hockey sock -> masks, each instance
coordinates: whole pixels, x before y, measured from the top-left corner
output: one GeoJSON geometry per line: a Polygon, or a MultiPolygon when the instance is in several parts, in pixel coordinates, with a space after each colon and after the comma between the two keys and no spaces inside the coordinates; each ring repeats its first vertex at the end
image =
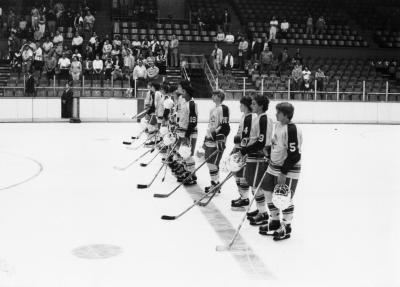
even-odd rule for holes
{"type": "Polygon", "coordinates": [[[190,172],[191,174],[195,169],[195,162],[193,157],[191,156],[185,160],[186,170],[190,172]]]}
{"type": "Polygon", "coordinates": [[[293,218],[294,208],[293,202],[289,207],[282,211],[283,217],[283,222],[286,224],[291,224],[293,218]]]}
{"type": "Polygon", "coordinates": [[[265,199],[264,190],[263,191],[260,187],[255,195],[255,197],[257,208],[258,209],[260,213],[266,213],[267,211],[265,199]]]}
{"type": "Polygon", "coordinates": [[[213,181],[217,183],[218,181],[219,183],[219,170],[218,166],[215,166],[217,165],[207,163],[209,170],[211,181],[213,181]]]}
{"type": "Polygon", "coordinates": [[[241,178],[240,181],[240,185],[239,192],[241,196],[242,199],[248,199],[249,187],[245,178],[241,178]]]}
{"type": "Polygon", "coordinates": [[[272,202],[272,192],[268,191],[266,193],[265,191],[266,199],[267,203],[269,211],[270,211],[270,216],[272,220],[279,220],[279,214],[280,214],[279,210],[272,202]]]}

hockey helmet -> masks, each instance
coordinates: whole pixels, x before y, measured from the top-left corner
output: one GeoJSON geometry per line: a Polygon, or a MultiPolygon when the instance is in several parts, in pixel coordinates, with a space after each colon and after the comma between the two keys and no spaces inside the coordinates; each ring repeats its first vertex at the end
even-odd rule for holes
{"type": "Polygon", "coordinates": [[[168,127],[164,126],[161,126],[159,132],[161,137],[162,137],[168,133],[169,132],[168,127]]]}
{"type": "Polygon", "coordinates": [[[289,207],[291,203],[291,192],[289,188],[286,184],[277,184],[274,189],[272,196],[272,201],[273,203],[278,209],[283,210],[289,207]]]}
{"type": "Polygon", "coordinates": [[[225,164],[226,164],[226,169],[230,172],[237,172],[241,170],[245,164],[244,160],[243,162],[243,157],[238,154],[239,153],[234,153],[228,157],[225,164]]]}
{"type": "Polygon", "coordinates": [[[170,98],[168,98],[164,100],[164,108],[167,109],[172,109],[174,105],[174,103],[172,99],[170,98]]]}
{"type": "Polygon", "coordinates": [[[178,151],[180,156],[184,159],[186,159],[190,157],[191,155],[191,149],[188,145],[184,144],[182,144],[179,148],[179,150],[178,151]]]}
{"type": "Polygon", "coordinates": [[[170,132],[166,134],[163,137],[163,142],[165,146],[169,146],[173,145],[176,141],[176,139],[173,133],[170,132]]]}

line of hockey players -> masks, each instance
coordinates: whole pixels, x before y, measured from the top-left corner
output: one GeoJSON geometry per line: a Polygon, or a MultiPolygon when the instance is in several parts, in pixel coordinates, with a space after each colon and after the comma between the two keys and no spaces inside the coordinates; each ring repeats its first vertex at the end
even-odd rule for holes
{"type": "MultiPolygon", "coordinates": [[[[249,191],[252,190],[257,209],[246,214],[251,225],[259,226],[259,233],[263,235],[272,235],[274,240],[282,240],[290,237],[294,206],[292,200],[297,185],[301,167],[301,152],[302,136],[301,132],[291,120],[294,113],[294,108],[290,103],[284,102],[276,105],[276,123],[267,114],[270,99],[266,96],[256,94],[252,97],[246,96],[240,99],[240,108],[242,115],[237,133],[234,136],[234,148],[225,162],[226,167],[235,178],[240,197],[231,201],[232,210],[244,210],[249,207],[249,191]]],[[[141,121],[148,135],[147,146],[159,145],[161,151],[163,163],[168,164],[178,181],[187,186],[197,184],[196,170],[194,156],[197,143],[197,137],[198,107],[193,97],[194,91],[189,81],[182,81],[176,86],[166,83],[149,83],[145,104],[146,115],[141,121]]],[[[220,176],[220,167],[221,159],[225,151],[227,138],[230,133],[230,115],[229,108],[224,104],[225,94],[221,89],[212,93],[212,99],[215,104],[209,114],[209,122],[205,138],[201,148],[197,152],[199,156],[204,155],[209,171],[211,183],[204,191],[210,196],[214,196],[221,191],[220,176]]]]}

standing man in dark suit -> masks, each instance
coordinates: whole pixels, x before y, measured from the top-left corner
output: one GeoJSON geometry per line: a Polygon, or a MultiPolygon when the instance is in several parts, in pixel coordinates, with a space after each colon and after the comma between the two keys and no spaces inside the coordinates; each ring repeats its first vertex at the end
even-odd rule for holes
{"type": "Polygon", "coordinates": [[[26,77],[25,91],[25,95],[28,97],[34,97],[35,95],[35,80],[31,72],[32,71],[28,71],[26,77]]]}
{"type": "Polygon", "coordinates": [[[225,35],[227,32],[231,32],[230,31],[231,15],[229,11],[226,9],[224,10],[223,19],[223,28],[225,35]]]}
{"type": "Polygon", "coordinates": [[[62,118],[71,118],[72,116],[72,107],[73,95],[73,91],[71,87],[73,83],[67,82],[66,87],[63,93],[61,98],[62,102],[62,118]]]}

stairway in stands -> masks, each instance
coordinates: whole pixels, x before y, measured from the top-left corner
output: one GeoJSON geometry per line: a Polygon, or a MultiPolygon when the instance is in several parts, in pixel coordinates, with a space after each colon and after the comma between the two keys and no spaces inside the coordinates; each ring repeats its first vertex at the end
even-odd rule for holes
{"type": "MultiPolygon", "coordinates": [[[[0,60],[0,87],[8,86],[7,85],[7,83],[10,77],[11,68],[10,67],[9,61],[4,60],[0,60]]],[[[0,88],[0,97],[4,96],[4,90],[0,88]]]]}

